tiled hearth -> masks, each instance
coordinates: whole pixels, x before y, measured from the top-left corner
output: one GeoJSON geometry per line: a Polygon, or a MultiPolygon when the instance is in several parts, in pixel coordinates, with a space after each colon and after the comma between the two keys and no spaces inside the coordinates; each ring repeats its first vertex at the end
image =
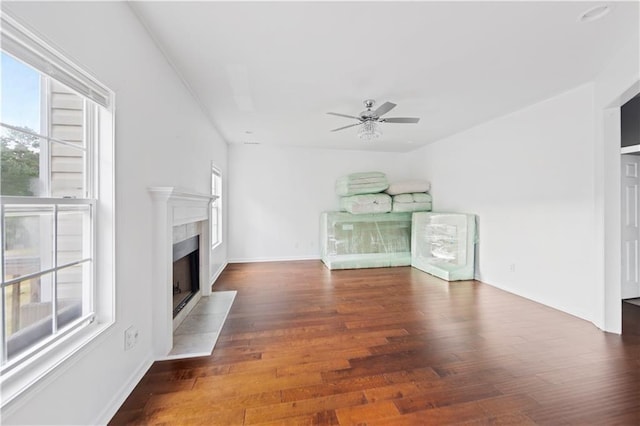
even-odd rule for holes
{"type": "Polygon", "coordinates": [[[194,357],[210,355],[217,340],[237,292],[233,291],[223,291],[217,292],[213,291],[210,296],[202,297],[174,332],[173,343],[173,347],[166,359],[194,357]]]}

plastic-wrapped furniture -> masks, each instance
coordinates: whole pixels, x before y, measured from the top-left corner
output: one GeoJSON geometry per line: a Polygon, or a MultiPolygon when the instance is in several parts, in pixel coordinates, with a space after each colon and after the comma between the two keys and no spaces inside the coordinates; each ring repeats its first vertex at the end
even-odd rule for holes
{"type": "Polygon", "coordinates": [[[476,216],[469,214],[415,212],[413,216],[412,224],[411,261],[411,266],[448,281],[469,280],[474,279],[475,244],[477,240],[476,225],[476,216]]]}
{"type": "Polygon", "coordinates": [[[393,213],[361,214],[355,215],[343,212],[324,212],[321,216],[321,255],[323,263],[330,269],[347,269],[404,266],[409,266],[411,262],[411,213],[393,213]]]}

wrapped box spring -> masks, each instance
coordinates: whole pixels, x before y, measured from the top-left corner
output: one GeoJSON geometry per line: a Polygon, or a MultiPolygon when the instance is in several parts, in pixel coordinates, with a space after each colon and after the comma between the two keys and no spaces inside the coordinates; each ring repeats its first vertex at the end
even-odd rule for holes
{"type": "Polygon", "coordinates": [[[411,213],[394,213],[354,215],[342,212],[323,212],[321,216],[321,259],[329,269],[346,269],[403,266],[411,265],[411,213]]]}

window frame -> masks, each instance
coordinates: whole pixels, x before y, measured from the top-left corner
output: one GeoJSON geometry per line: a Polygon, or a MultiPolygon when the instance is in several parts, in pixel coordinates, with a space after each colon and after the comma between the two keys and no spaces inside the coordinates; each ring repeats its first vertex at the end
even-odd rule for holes
{"type": "Polygon", "coordinates": [[[213,251],[215,248],[222,244],[223,240],[222,231],[222,222],[223,218],[222,205],[223,200],[222,199],[222,174],[219,168],[217,168],[212,162],[211,169],[211,195],[215,197],[211,202],[210,215],[210,230],[209,234],[211,250],[213,251]],[[214,224],[215,223],[216,239],[214,242],[214,224]]]}
{"type": "MultiPolygon", "coordinates": [[[[2,200],[0,204],[0,220],[4,220],[6,207],[30,208],[27,206],[35,206],[32,210],[41,207],[51,208],[53,213],[52,220],[53,227],[52,234],[53,243],[52,252],[53,256],[52,265],[48,268],[41,268],[37,271],[6,280],[4,278],[5,250],[0,249],[0,288],[4,289],[24,281],[52,274],[51,295],[52,326],[53,330],[51,335],[39,340],[30,348],[20,353],[13,359],[9,360],[8,353],[8,348],[5,343],[6,315],[0,315],[0,323],[2,327],[0,334],[2,338],[0,356],[0,373],[5,374],[35,356],[47,346],[53,344],[82,325],[92,323],[95,318],[95,312],[93,298],[95,291],[96,279],[94,271],[95,255],[94,243],[96,230],[94,224],[96,199],[75,199],[40,197],[0,196],[2,200]],[[82,237],[89,239],[89,257],[60,264],[56,258],[58,242],[57,227],[58,214],[61,207],[84,206],[89,208],[90,221],[89,232],[82,237]],[[90,265],[90,283],[83,282],[81,286],[89,292],[89,312],[73,320],[70,324],[59,327],[57,323],[58,287],[57,272],[65,269],[84,264],[90,265]]],[[[5,306],[5,291],[0,291],[1,306],[5,306]]],[[[0,234],[0,244],[4,244],[3,236],[0,234]]]]}
{"type": "MultiPolygon", "coordinates": [[[[7,14],[0,14],[1,51],[28,65],[45,78],[62,84],[77,93],[84,101],[83,129],[85,137],[83,165],[84,198],[66,198],[51,197],[50,191],[45,196],[0,196],[0,220],[4,221],[6,207],[35,205],[54,206],[54,211],[60,206],[89,206],[90,223],[88,235],[81,234],[83,239],[89,238],[90,258],[62,265],[52,265],[55,271],[77,264],[91,263],[90,273],[83,275],[82,286],[84,292],[86,278],[90,277],[91,282],[88,288],[90,292],[89,311],[62,328],[58,334],[43,339],[34,346],[7,363],[5,338],[4,287],[12,285],[11,280],[4,280],[5,258],[4,236],[0,235],[0,271],[2,283],[2,308],[0,336],[2,340],[2,361],[0,383],[2,390],[2,408],[12,405],[19,395],[44,385],[45,378],[64,367],[65,361],[89,349],[89,344],[112,327],[115,322],[115,185],[114,148],[115,96],[113,92],[49,44],[35,35],[7,14]]],[[[47,124],[47,135],[37,136],[53,141],[47,124]]],[[[46,113],[50,114],[49,100],[43,100],[47,106],[46,113]]],[[[52,180],[49,174],[46,179],[49,187],[52,180]]],[[[42,274],[49,271],[40,270],[33,275],[42,274]]],[[[54,319],[59,312],[53,311],[54,319]]]]}

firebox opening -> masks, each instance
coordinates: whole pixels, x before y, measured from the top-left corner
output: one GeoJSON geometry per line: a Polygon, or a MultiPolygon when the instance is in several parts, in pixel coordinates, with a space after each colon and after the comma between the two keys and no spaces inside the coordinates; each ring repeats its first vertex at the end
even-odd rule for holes
{"type": "Polygon", "coordinates": [[[189,301],[199,290],[199,237],[196,236],[173,245],[173,317],[175,317],[186,305],[189,301]]]}

